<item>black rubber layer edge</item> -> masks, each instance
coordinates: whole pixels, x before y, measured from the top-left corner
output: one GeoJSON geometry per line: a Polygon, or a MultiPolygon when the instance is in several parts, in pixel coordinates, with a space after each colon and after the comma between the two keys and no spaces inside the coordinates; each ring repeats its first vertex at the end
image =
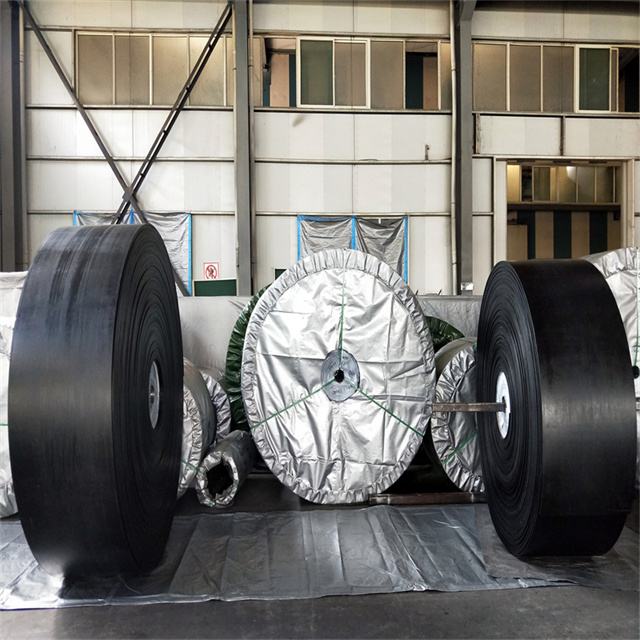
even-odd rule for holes
{"type": "Polygon", "coordinates": [[[490,512],[498,534],[513,555],[598,555],[610,550],[620,534],[633,499],[636,447],[634,386],[627,341],[617,305],[606,282],[596,268],[585,260],[500,263],[494,268],[487,283],[481,308],[478,337],[478,402],[496,402],[497,378],[504,372],[510,396],[511,413],[506,438],[501,435],[495,414],[479,414],[478,421],[483,470],[490,512]]]}
{"type": "Polygon", "coordinates": [[[149,571],[161,560],[173,518],[180,464],[182,416],[182,341],[176,294],[169,260],[161,237],[151,225],[64,228],[52,232],[38,252],[29,271],[21,297],[14,334],[9,385],[9,421],[10,451],[17,502],[26,538],[39,564],[49,573],[86,576],[149,571]],[[160,409],[154,426],[150,403],[150,373],[156,363],[160,388],[152,390],[160,409]]]}

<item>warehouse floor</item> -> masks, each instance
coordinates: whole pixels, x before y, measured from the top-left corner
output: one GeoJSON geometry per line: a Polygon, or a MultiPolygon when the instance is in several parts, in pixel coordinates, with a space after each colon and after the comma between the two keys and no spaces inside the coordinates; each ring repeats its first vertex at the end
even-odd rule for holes
{"type": "MultiPolygon", "coordinates": [[[[360,596],[327,597],[304,600],[247,601],[229,602],[213,601],[194,604],[153,604],[134,606],[93,606],[48,610],[3,611],[0,615],[0,638],[13,638],[466,638],[640,638],[638,593],[573,586],[554,587],[448,593],[432,591],[360,596]]],[[[269,474],[253,474],[239,494],[232,511],[304,510],[322,508],[299,499],[269,474]]],[[[177,513],[183,515],[209,511],[199,505],[193,493],[189,491],[179,503],[177,513]]],[[[638,533],[638,500],[627,524],[638,533]]]]}

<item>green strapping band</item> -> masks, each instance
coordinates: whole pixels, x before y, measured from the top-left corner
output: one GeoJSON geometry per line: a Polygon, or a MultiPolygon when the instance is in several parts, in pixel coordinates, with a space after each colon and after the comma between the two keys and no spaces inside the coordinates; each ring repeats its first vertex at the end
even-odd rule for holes
{"type": "Polygon", "coordinates": [[[186,466],[192,469],[197,472],[198,472],[198,467],[197,467],[186,461],[182,460],[182,463],[186,466]]]}
{"type": "Polygon", "coordinates": [[[359,388],[355,388],[359,393],[388,414],[396,420],[415,433],[423,438],[424,434],[412,427],[394,414],[379,403],[376,400],[369,396],[363,391],[359,388]]]}
{"type": "Polygon", "coordinates": [[[446,464],[460,451],[474,438],[477,436],[478,432],[476,431],[469,437],[460,445],[442,462],[443,466],[446,464]]]}
{"type": "Polygon", "coordinates": [[[252,430],[258,427],[272,419],[284,413],[290,409],[307,400],[314,395],[318,393],[323,390],[335,381],[332,379],[317,389],[308,394],[306,397],[300,399],[288,406],[265,419],[250,428],[252,430]]]}

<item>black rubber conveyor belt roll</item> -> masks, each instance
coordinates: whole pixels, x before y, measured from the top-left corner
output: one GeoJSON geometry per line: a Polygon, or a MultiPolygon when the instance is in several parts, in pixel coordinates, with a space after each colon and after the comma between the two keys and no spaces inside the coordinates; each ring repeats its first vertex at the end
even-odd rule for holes
{"type": "Polygon", "coordinates": [[[50,573],[69,575],[111,574],[152,570],[162,556],[173,517],[180,464],[183,360],[179,315],[171,267],[162,239],[150,225],[120,225],[116,226],[65,228],[52,233],[38,252],[29,271],[20,301],[14,334],[9,386],[10,451],[17,501],[26,538],[39,564],[50,573]]]}
{"type": "Polygon", "coordinates": [[[488,502],[495,528],[509,551],[515,555],[597,555],[608,551],[618,538],[633,500],[635,464],[635,405],[633,379],[627,341],[616,303],[606,282],[595,267],[585,261],[534,261],[519,263],[499,263],[492,272],[485,290],[480,315],[478,341],[478,402],[506,401],[507,409],[503,414],[479,414],[479,432],[488,502]]]}

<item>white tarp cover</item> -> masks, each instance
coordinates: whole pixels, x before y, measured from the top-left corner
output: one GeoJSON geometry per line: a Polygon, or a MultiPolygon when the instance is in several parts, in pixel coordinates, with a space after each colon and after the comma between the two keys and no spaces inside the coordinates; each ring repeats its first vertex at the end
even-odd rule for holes
{"type": "MultiPolygon", "coordinates": [[[[484,490],[480,452],[477,436],[475,414],[463,412],[433,412],[431,419],[431,435],[435,450],[443,468],[454,484],[463,491],[479,492],[484,490]]],[[[475,336],[453,341],[441,349],[436,355],[436,367],[438,374],[435,396],[435,402],[456,403],[476,402],[476,377],[475,336]]]]}
{"type": "MultiPolygon", "coordinates": [[[[625,329],[629,345],[631,364],[640,368],[640,247],[630,247],[604,253],[590,255],[583,258],[594,264],[604,276],[616,300],[625,329]]],[[[636,487],[640,487],[640,411],[637,411],[637,437],[638,443],[636,473],[636,487]]],[[[640,397],[640,377],[636,377],[635,382],[635,392],[636,398],[640,397]]]]}
{"type": "Polygon", "coordinates": [[[0,517],[7,517],[17,512],[10,460],[8,432],[8,386],[10,359],[13,333],[20,296],[27,272],[2,272],[0,276],[0,517]]]}
{"type": "Polygon", "coordinates": [[[216,416],[213,404],[201,372],[187,359],[183,358],[184,367],[183,388],[183,422],[180,476],[177,495],[181,497],[194,483],[198,467],[208,449],[214,441],[216,430],[216,416]]]}
{"type": "Polygon", "coordinates": [[[293,265],[262,295],[251,317],[246,334],[242,367],[242,390],[247,416],[258,450],[274,474],[296,494],[313,502],[334,504],[364,501],[370,494],[386,490],[409,465],[421,443],[430,416],[435,384],[434,354],[430,335],[417,299],[399,275],[387,265],[369,254],[347,250],[316,253],[293,265]],[[348,376],[340,383],[322,376],[321,368],[331,352],[346,364],[350,353],[359,366],[359,380],[348,376]],[[333,401],[327,393],[343,390],[350,396],[343,401],[333,401]]]}

